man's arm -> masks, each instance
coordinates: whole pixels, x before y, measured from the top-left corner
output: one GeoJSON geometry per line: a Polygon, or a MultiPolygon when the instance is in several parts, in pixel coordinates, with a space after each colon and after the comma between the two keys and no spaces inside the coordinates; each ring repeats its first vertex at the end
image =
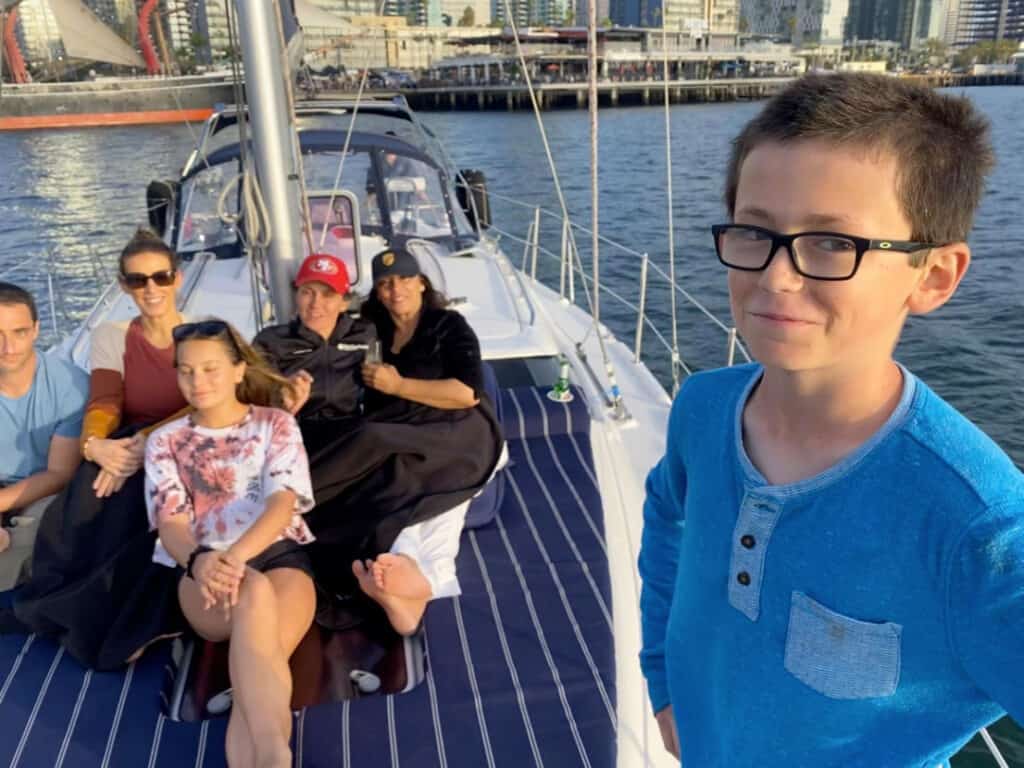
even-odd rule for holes
{"type": "Polygon", "coordinates": [[[69,483],[81,459],[78,438],[55,435],[51,439],[48,454],[47,468],[0,490],[0,512],[7,512],[14,509],[21,509],[47,496],[57,493],[69,483]]]}

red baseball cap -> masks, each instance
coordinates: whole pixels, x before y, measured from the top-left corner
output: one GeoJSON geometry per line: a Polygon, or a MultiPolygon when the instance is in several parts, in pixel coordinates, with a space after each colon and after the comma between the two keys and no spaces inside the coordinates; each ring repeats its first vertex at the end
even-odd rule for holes
{"type": "Polygon", "coordinates": [[[303,261],[294,282],[296,288],[304,284],[312,282],[321,282],[328,286],[338,293],[344,295],[348,293],[350,288],[350,280],[346,266],[343,261],[329,254],[312,254],[303,261]]]}

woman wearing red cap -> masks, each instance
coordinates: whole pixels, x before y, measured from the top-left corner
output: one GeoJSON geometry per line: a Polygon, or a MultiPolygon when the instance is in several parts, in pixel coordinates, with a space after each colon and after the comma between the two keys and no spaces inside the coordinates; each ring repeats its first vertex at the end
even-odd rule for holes
{"type": "Polygon", "coordinates": [[[312,457],[322,445],[355,428],[360,420],[362,384],[359,371],[368,345],[377,335],[372,324],[348,313],[350,282],[345,263],[332,255],[314,254],[304,260],[294,281],[297,317],[290,322],[265,328],[254,338],[254,345],[274,367],[291,380],[296,390],[296,397],[283,403],[298,419],[307,449],[312,457]]]}
{"type": "Polygon", "coordinates": [[[382,607],[394,629],[403,635],[415,632],[429,599],[459,594],[454,562],[468,501],[485,484],[498,466],[504,440],[491,403],[485,393],[478,339],[459,312],[445,309],[446,301],[421,272],[415,258],[403,249],[388,249],[373,259],[374,291],[362,306],[362,315],[375,323],[383,348],[382,360],[362,364],[366,414],[359,430],[310,458],[317,507],[307,517],[318,541],[310,548],[318,581],[333,595],[359,590],[382,607]]]}

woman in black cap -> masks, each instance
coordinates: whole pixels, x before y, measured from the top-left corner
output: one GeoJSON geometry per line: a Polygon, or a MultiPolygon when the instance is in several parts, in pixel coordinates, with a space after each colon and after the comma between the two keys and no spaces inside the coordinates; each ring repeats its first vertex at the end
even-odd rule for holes
{"type": "Polygon", "coordinates": [[[307,518],[318,540],[313,552],[318,583],[335,593],[346,591],[355,576],[360,589],[384,609],[393,627],[404,635],[415,631],[429,599],[459,593],[453,565],[467,503],[491,477],[500,460],[504,439],[492,405],[485,392],[478,339],[461,314],[445,308],[446,301],[421,272],[414,256],[403,249],[389,249],[375,256],[372,267],[374,289],[362,308],[362,315],[375,324],[382,344],[382,360],[363,363],[365,419],[362,429],[329,457],[310,456],[317,507],[307,518]]]}

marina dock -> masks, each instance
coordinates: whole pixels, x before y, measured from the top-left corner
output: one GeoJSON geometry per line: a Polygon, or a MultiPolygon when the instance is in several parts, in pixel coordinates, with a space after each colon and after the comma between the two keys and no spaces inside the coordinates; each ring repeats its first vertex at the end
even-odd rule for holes
{"type": "MultiPolygon", "coordinates": [[[[522,110],[531,108],[529,89],[520,78],[509,82],[468,82],[459,80],[447,83],[427,82],[416,88],[400,91],[414,109],[430,111],[522,110]]],[[[668,97],[671,104],[721,102],[755,100],[769,97],[794,80],[795,76],[725,77],[671,79],[668,83],[668,97]]],[[[645,79],[602,79],[597,86],[599,107],[664,104],[665,80],[645,79]]],[[[550,81],[534,80],[533,87],[540,109],[585,109],[588,105],[588,85],[584,78],[575,77],[570,80],[550,81]]],[[[1024,85],[1024,73],[989,75],[950,73],[900,75],[925,82],[934,87],[959,87],[1024,85]]],[[[319,91],[314,97],[328,99],[352,98],[352,91],[319,91]]],[[[379,96],[399,91],[375,91],[379,96]]]]}

